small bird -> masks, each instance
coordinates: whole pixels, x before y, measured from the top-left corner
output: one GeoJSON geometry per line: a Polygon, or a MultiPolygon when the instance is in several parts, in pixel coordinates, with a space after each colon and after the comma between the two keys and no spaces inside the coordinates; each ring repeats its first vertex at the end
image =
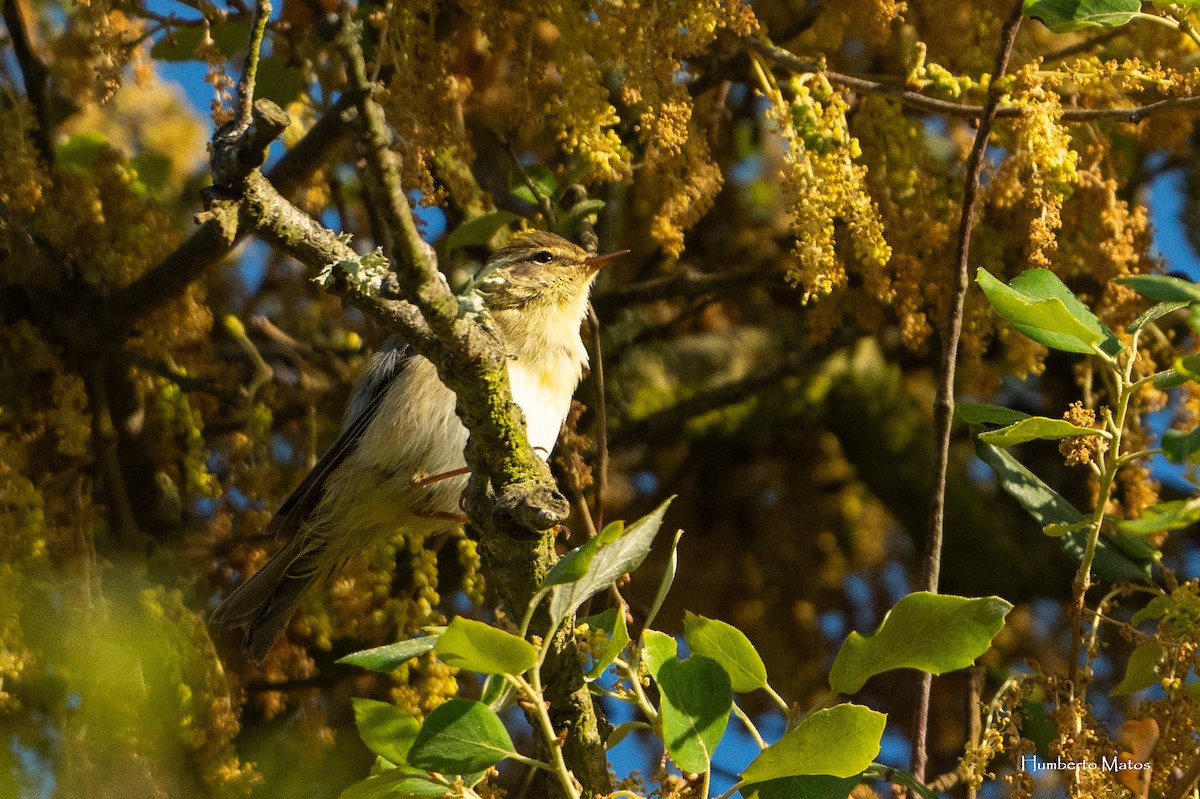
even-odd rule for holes
{"type": "MultiPolygon", "coordinates": [[[[401,344],[390,342],[372,358],[353,391],[339,437],[280,508],[265,529],[284,545],[214,610],[213,620],[222,625],[245,628],[245,646],[254,659],[261,659],[285,629],[303,592],[315,581],[329,577],[351,557],[378,541],[400,534],[419,540],[452,529],[462,522],[459,501],[467,480],[463,454],[468,435],[455,412],[456,397],[439,379],[434,364],[401,344]]],[[[490,258],[471,284],[481,297],[485,318],[497,329],[508,356],[508,372],[513,399],[525,414],[530,445],[546,458],[552,450],[589,357],[579,334],[590,290],[600,266],[626,251],[596,256],[548,231],[519,232],[490,258]]]]}

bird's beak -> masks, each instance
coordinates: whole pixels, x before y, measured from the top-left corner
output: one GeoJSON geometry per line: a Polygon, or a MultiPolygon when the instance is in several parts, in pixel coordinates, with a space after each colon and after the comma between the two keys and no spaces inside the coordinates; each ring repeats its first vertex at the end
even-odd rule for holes
{"type": "Polygon", "coordinates": [[[593,256],[585,259],[583,263],[593,272],[597,271],[610,261],[620,256],[631,252],[627,248],[619,251],[593,256]]]}

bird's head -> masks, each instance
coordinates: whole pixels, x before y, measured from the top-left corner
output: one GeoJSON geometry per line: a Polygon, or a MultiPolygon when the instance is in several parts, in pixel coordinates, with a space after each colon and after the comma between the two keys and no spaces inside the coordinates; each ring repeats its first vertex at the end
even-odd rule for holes
{"type": "Polygon", "coordinates": [[[593,255],[554,233],[535,230],[516,234],[506,245],[496,251],[473,281],[473,287],[483,295],[485,305],[490,312],[517,310],[533,315],[556,316],[577,311],[576,322],[581,318],[592,282],[601,267],[619,253],[593,255]]]}

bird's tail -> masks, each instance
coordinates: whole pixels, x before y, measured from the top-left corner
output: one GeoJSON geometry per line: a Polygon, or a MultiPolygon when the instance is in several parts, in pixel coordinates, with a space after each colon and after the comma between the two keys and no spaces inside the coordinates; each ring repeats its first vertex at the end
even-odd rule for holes
{"type": "Polygon", "coordinates": [[[319,576],[317,565],[324,542],[312,540],[314,536],[301,534],[294,537],[270,558],[266,564],[224,599],[212,614],[212,621],[223,626],[245,628],[244,644],[252,658],[260,661],[285,629],[302,595],[319,576]]]}

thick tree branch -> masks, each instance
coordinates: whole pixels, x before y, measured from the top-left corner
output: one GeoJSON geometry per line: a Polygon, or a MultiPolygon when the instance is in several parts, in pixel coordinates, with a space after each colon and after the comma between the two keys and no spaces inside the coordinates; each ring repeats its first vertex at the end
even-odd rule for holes
{"type": "MultiPolygon", "coordinates": [[[[977,193],[989,136],[1001,99],[998,83],[1006,71],[1022,18],[1024,0],[1017,0],[1001,31],[999,44],[991,76],[988,101],[980,118],[972,149],[966,163],[966,178],[961,212],[951,299],[942,333],[942,348],[937,396],[934,407],[935,444],[934,469],[934,486],[931,499],[922,584],[924,590],[937,593],[940,575],[947,479],[950,457],[951,428],[953,419],[956,366],[966,297],[970,282],[969,263],[971,236],[975,221],[977,193]]],[[[919,782],[923,782],[927,760],[927,738],[929,706],[933,675],[923,672],[918,693],[911,770],[919,782]]]]}
{"type": "Polygon", "coordinates": [[[2,3],[5,24],[9,31],[15,57],[22,74],[27,97],[34,109],[37,125],[34,135],[34,142],[44,163],[49,166],[55,163],[55,152],[52,144],[48,86],[49,70],[35,51],[28,27],[23,17],[20,3],[14,0],[2,3]]]}
{"type": "Polygon", "coordinates": [[[345,16],[336,40],[345,60],[358,115],[359,141],[366,164],[367,190],[381,216],[392,243],[394,271],[405,294],[413,299],[431,328],[443,335],[449,334],[459,316],[457,299],[434,265],[428,248],[421,239],[405,195],[394,155],[390,150],[391,138],[382,109],[372,98],[357,27],[345,16]]]}
{"type": "MultiPolygon", "coordinates": [[[[863,94],[877,94],[893,98],[908,107],[934,114],[965,119],[979,119],[987,114],[990,103],[984,106],[964,104],[933,98],[906,88],[901,83],[886,83],[825,69],[815,62],[807,61],[784,49],[748,35],[738,40],[747,48],[761,55],[778,67],[794,73],[821,73],[832,83],[863,94]]],[[[1194,109],[1200,106],[1200,96],[1168,98],[1133,108],[1117,109],[1065,109],[1060,118],[1062,122],[1116,121],[1137,124],[1154,115],[1175,110],[1194,109]]],[[[1022,115],[1024,109],[1014,106],[996,107],[990,112],[994,118],[1014,118],[1022,115]]]]}

